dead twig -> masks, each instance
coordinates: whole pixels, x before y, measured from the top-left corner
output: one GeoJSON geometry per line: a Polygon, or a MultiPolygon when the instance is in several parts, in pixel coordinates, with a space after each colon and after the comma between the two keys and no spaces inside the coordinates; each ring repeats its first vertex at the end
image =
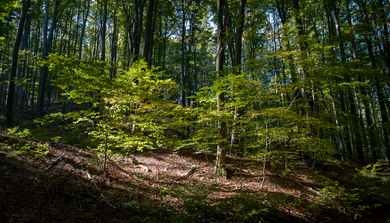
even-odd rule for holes
{"type": "Polygon", "coordinates": [[[61,156],[57,158],[50,166],[45,169],[45,173],[46,172],[56,165],[60,162],[64,160],[64,158],[65,157],[61,156]]]}

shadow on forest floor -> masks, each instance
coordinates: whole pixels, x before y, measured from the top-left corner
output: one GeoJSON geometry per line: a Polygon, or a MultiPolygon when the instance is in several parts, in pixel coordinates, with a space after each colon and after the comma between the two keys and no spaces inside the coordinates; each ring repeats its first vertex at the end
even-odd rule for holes
{"type": "Polygon", "coordinates": [[[175,151],[169,148],[161,148],[132,155],[110,157],[105,174],[100,171],[101,159],[95,154],[71,145],[0,135],[0,218],[8,222],[169,222],[377,222],[386,222],[390,215],[386,210],[389,206],[375,193],[390,187],[388,182],[382,182],[380,178],[368,178],[356,175],[356,171],[334,165],[328,167],[327,172],[317,172],[298,163],[290,163],[286,172],[283,164],[275,161],[267,164],[265,183],[261,189],[263,161],[229,156],[227,162],[235,165],[233,178],[227,180],[213,175],[213,165],[214,155],[207,152],[198,153],[191,149],[175,151]],[[176,181],[188,171],[193,165],[197,165],[197,172],[186,179],[176,181]],[[371,206],[382,203],[382,207],[363,210],[359,205],[371,206]]]}

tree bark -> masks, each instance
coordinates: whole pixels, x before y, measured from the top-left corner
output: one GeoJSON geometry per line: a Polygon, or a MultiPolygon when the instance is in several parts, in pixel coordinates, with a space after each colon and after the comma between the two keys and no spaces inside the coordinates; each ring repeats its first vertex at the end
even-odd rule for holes
{"type": "MultiPolygon", "coordinates": [[[[374,163],[377,162],[376,150],[371,149],[376,147],[378,143],[374,139],[374,134],[375,136],[374,129],[371,114],[367,100],[367,94],[365,88],[362,86],[360,86],[360,91],[363,97],[363,100],[362,100],[365,113],[366,120],[368,129],[367,128],[368,136],[368,146],[371,150],[372,154],[372,159],[374,163]]],[[[353,29],[352,20],[349,6],[350,4],[349,0],[346,0],[347,12],[347,20],[350,27],[352,31],[351,34],[351,43],[353,59],[356,61],[358,58],[357,59],[356,44],[353,29]]],[[[359,82],[365,82],[363,75],[358,74],[358,78],[359,82]]],[[[364,125],[362,125],[362,128],[364,128],[364,125]]],[[[365,129],[362,130],[365,131],[365,129]]]]}
{"type": "Polygon", "coordinates": [[[14,79],[16,75],[17,64],[18,60],[20,43],[22,38],[24,24],[25,24],[26,17],[27,11],[31,4],[31,0],[23,0],[23,5],[17,32],[12,55],[11,70],[9,78],[8,96],[7,100],[6,123],[8,128],[12,127],[13,121],[13,112],[14,102],[15,84],[14,79]]]}
{"type": "MultiPolygon", "coordinates": [[[[144,36],[143,55],[143,60],[144,58],[146,62],[149,62],[149,57],[150,49],[153,36],[152,28],[153,22],[154,1],[155,0],[148,0],[148,6],[146,19],[144,36]]],[[[149,63],[147,64],[150,65],[149,63]]]]}
{"type": "Polygon", "coordinates": [[[101,61],[105,61],[105,57],[106,51],[105,53],[106,45],[105,47],[106,41],[106,33],[107,15],[107,0],[104,0],[104,4],[103,9],[104,7],[102,26],[101,37],[102,41],[101,50],[101,61]]]}
{"type": "MultiPolygon", "coordinates": [[[[221,113],[224,109],[225,100],[225,96],[223,92],[217,91],[217,112],[219,117],[218,124],[218,133],[219,137],[218,141],[216,161],[215,168],[217,170],[225,167],[226,161],[226,143],[227,129],[226,122],[221,119],[221,113]]],[[[224,78],[224,73],[223,67],[224,63],[225,43],[225,27],[223,19],[224,10],[225,6],[225,0],[217,0],[217,30],[218,34],[217,39],[217,53],[216,66],[217,78],[224,78]]]]}
{"type": "MultiPolygon", "coordinates": [[[[45,60],[50,52],[55,28],[57,23],[56,14],[57,16],[57,11],[59,0],[56,0],[54,8],[52,17],[52,21],[50,33],[48,38],[47,39],[48,24],[49,2],[49,0],[46,0],[45,7],[45,17],[44,38],[44,50],[42,59],[45,60]]],[[[37,118],[43,116],[44,100],[48,75],[48,67],[44,66],[42,69],[40,83],[38,96],[37,107],[37,118]]]]}
{"type": "Polygon", "coordinates": [[[88,0],[87,7],[86,13],[84,18],[83,19],[83,23],[80,37],[79,44],[79,54],[78,59],[81,60],[82,56],[82,50],[84,34],[85,30],[88,17],[90,5],[91,0],[88,0]]]}
{"type": "MultiPolygon", "coordinates": [[[[358,154],[358,158],[363,162],[364,162],[363,157],[363,149],[361,140],[361,136],[359,132],[358,127],[356,124],[358,123],[357,116],[357,111],[354,100],[351,90],[348,90],[347,93],[350,109],[351,129],[352,133],[356,135],[357,142],[356,143],[356,149],[358,154]]],[[[342,65],[343,67],[346,60],[346,56],[343,42],[343,38],[341,34],[340,24],[338,15],[336,7],[334,0],[331,0],[331,7],[332,5],[333,14],[336,30],[337,37],[339,38],[339,43],[340,53],[342,65]]],[[[344,77],[345,82],[349,83],[352,81],[351,80],[348,73],[344,77]]]]}
{"type": "Polygon", "coordinates": [[[185,77],[185,34],[186,36],[185,23],[186,19],[185,17],[184,0],[182,0],[182,43],[181,54],[182,52],[181,59],[181,76],[182,88],[181,92],[182,96],[182,105],[184,106],[186,105],[185,94],[185,82],[186,84],[185,77]]]}
{"type": "MultiPolygon", "coordinates": [[[[235,51],[234,62],[236,62],[232,65],[235,67],[235,71],[236,75],[240,75],[241,74],[242,42],[243,29],[245,21],[245,8],[246,0],[240,0],[239,11],[238,26],[236,31],[235,44],[235,51]]],[[[232,129],[231,140],[231,144],[230,151],[233,149],[237,149],[238,147],[239,140],[237,128],[236,121],[242,113],[242,109],[238,108],[236,103],[234,114],[234,120],[232,129]]]]}
{"type": "MultiPolygon", "coordinates": [[[[118,38],[117,29],[117,18],[115,15],[113,23],[113,30],[111,48],[111,59],[112,65],[114,69],[112,70],[110,74],[110,78],[113,79],[116,75],[116,68],[117,62],[116,64],[117,58],[117,44],[118,38]]],[[[116,15],[118,6],[118,0],[116,2],[114,14],[116,15]]]]}

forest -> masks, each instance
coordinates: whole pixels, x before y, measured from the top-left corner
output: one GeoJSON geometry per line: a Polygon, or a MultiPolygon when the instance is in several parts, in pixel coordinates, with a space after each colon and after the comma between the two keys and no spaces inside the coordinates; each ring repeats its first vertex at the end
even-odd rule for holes
{"type": "Polygon", "coordinates": [[[180,0],[0,0],[0,218],[8,222],[376,222],[390,222],[390,120],[390,4],[388,0],[180,0]]]}

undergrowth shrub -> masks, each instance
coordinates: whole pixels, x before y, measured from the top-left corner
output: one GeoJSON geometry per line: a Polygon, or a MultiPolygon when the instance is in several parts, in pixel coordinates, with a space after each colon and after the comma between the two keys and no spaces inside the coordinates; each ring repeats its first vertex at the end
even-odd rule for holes
{"type": "Polygon", "coordinates": [[[65,142],[92,148],[97,153],[103,155],[105,161],[108,155],[117,153],[122,154],[132,153],[161,146],[164,142],[169,141],[164,133],[171,123],[165,118],[171,115],[175,107],[168,99],[171,90],[175,83],[170,79],[160,79],[164,75],[155,67],[148,67],[144,61],[139,61],[133,64],[131,68],[114,78],[110,77],[110,67],[108,63],[100,61],[86,61],[69,58],[53,53],[47,63],[51,71],[59,77],[54,81],[54,85],[62,89],[65,103],[72,103],[90,105],[85,110],[70,112],[65,114],[61,113],[50,114],[36,121],[39,125],[46,126],[50,123],[69,123],[64,126],[69,129],[73,128],[72,132],[73,136],[67,136],[65,142]]]}

